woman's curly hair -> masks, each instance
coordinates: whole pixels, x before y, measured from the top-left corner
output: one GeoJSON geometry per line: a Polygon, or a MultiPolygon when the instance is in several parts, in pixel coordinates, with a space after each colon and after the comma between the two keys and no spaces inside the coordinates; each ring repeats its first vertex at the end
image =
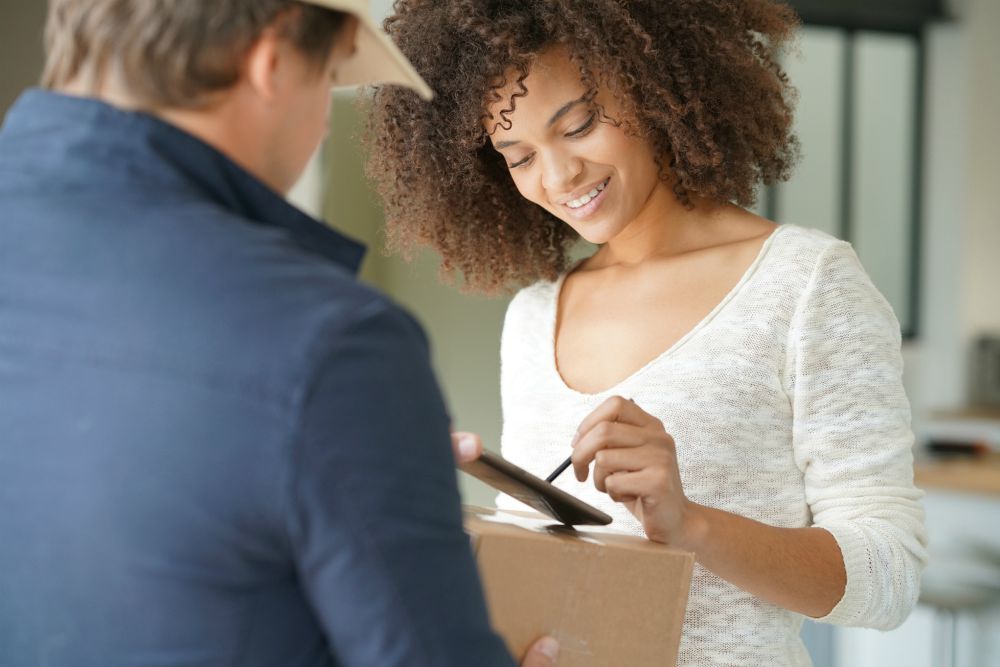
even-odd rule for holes
{"type": "Polygon", "coordinates": [[[386,213],[389,248],[409,255],[414,246],[429,245],[442,254],[442,275],[463,274],[466,289],[493,292],[540,279],[553,279],[568,266],[568,249],[579,238],[570,226],[519,195],[501,155],[493,149],[486,130],[504,122],[527,90],[523,84],[536,57],[556,44],[566,48],[588,90],[592,106],[599,86],[605,86],[621,104],[623,118],[603,119],[621,123],[627,131],[647,140],[661,160],[660,174],[687,207],[690,195],[748,206],[754,203],[757,186],[787,179],[799,149],[792,132],[794,92],[778,61],[779,50],[790,40],[798,24],[794,11],[776,0],[399,0],[384,26],[438,95],[430,104],[398,86],[375,89],[367,135],[368,172],[382,196],[386,213]],[[502,100],[499,92],[512,82],[517,90],[496,119],[486,110],[502,100]]]}

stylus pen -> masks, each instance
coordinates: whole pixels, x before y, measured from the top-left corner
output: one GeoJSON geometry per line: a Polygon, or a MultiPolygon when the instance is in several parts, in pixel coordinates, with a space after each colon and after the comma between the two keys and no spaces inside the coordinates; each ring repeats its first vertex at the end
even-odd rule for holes
{"type": "Polygon", "coordinates": [[[563,472],[571,465],[572,461],[572,456],[570,456],[553,471],[546,479],[547,482],[551,483],[563,472]]]}
{"type": "MultiPolygon", "coordinates": [[[[550,484],[572,464],[572,456],[570,456],[553,471],[545,480],[550,484]]],[[[635,403],[634,399],[628,398],[633,404],[635,403]]],[[[618,422],[617,417],[614,421],[618,422]]]]}

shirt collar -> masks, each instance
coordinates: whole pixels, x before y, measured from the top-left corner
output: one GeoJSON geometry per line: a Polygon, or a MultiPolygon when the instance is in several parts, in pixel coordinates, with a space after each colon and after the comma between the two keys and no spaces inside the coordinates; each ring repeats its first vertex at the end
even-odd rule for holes
{"type": "Polygon", "coordinates": [[[215,148],[175,126],[146,113],[125,111],[93,98],[74,97],[37,89],[25,92],[9,112],[4,125],[4,133],[43,133],[48,142],[57,141],[62,128],[73,128],[72,133],[78,137],[81,127],[87,134],[88,141],[115,145],[120,151],[123,146],[139,160],[150,157],[159,159],[168,167],[215,202],[250,222],[278,227],[286,231],[303,248],[329,259],[356,274],[365,253],[365,246],[322,223],[299,209],[215,148]]]}

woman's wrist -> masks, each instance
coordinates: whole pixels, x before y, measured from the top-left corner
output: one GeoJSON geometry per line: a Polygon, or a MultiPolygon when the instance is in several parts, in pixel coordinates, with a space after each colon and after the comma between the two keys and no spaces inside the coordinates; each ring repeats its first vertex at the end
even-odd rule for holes
{"type": "Polygon", "coordinates": [[[703,549],[709,532],[710,522],[705,507],[691,501],[686,501],[682,514],[681,529],[676,539],[672,541],[671,546],[684,550],[697,553],[703,549]]]}

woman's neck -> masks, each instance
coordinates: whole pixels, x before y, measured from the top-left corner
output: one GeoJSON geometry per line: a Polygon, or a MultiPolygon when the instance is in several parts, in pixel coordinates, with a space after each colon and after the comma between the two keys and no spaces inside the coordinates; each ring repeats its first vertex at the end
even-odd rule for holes
{"type": "Polygon", "coordinates": [[[654,257],[663,257],[677,254],[703,246],[710,231],[708,223],[726,206],[695,197],[691,198],[692,208],[685,207],[677,198],[668,184],[660,183],[653,191],[637,217],[615,237],[603,245],[587,263],[587,269],[607,268],[612,266],[629,267],[640,264],[654,257]]]}

